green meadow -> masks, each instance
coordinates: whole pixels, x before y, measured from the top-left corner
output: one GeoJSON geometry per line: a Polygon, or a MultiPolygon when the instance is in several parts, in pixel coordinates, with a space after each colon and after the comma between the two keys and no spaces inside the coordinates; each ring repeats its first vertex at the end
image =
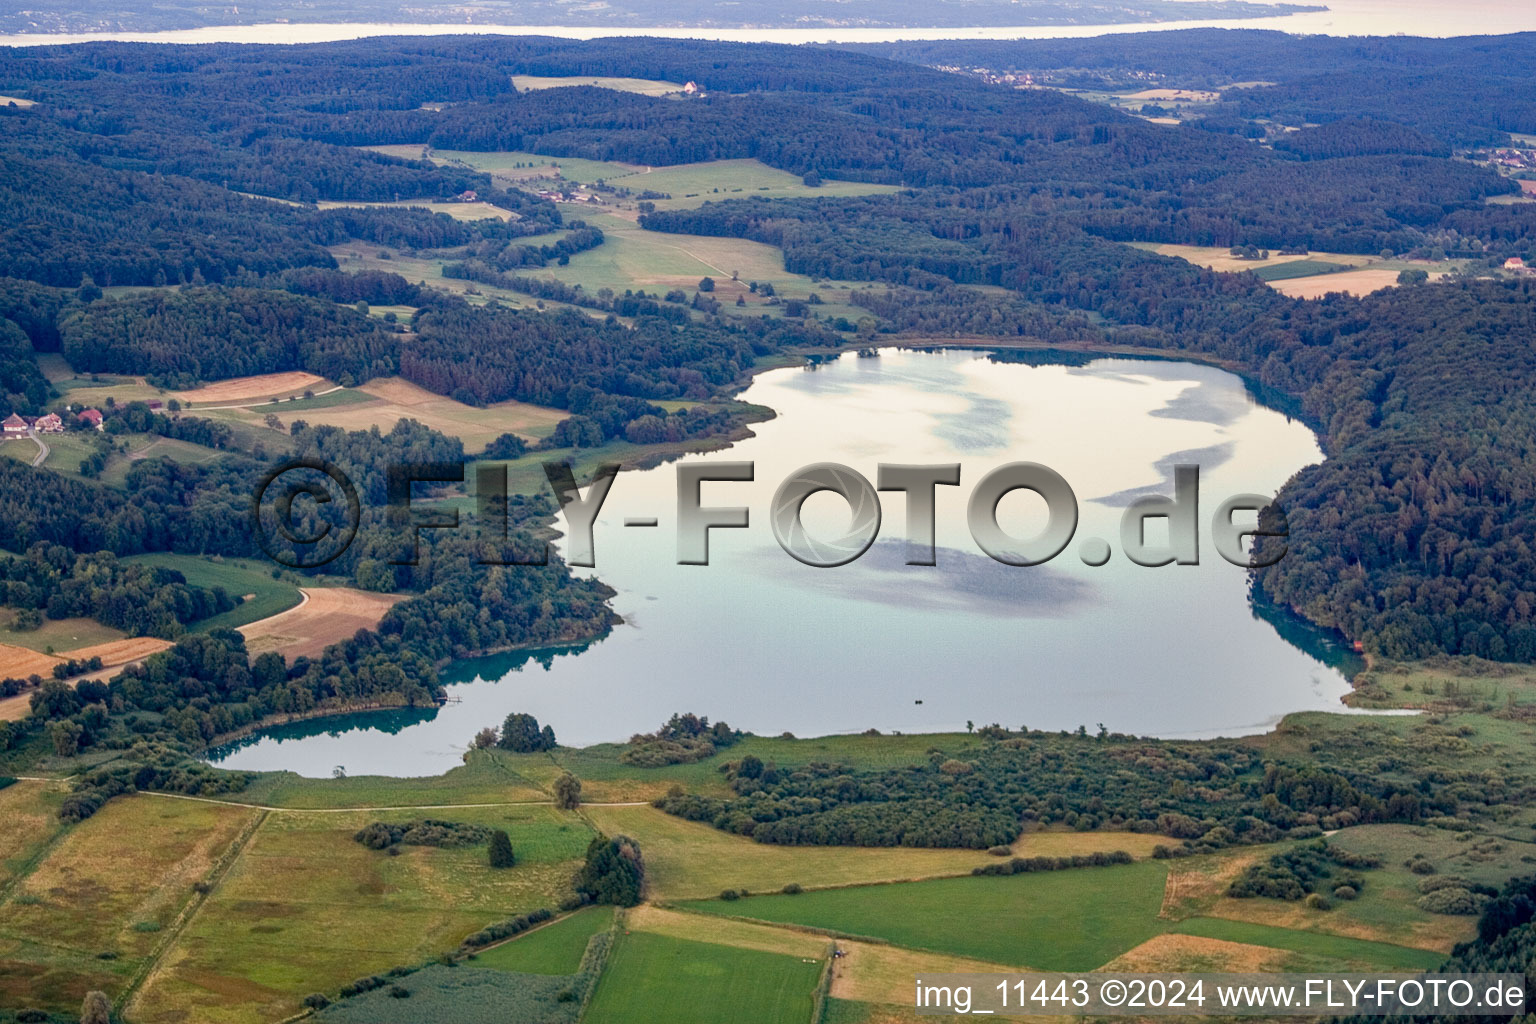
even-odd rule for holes
{"type": "Polygon", "coordinates": [[[823,968],[821,961],[638,932],[619,936],[584,1020],[586,1024],[640,1024],[644,1022],[675,1024],[803,1024],[810,1019],[814,993],[823,968]]]}
{"type": "Polygon", "coordinates": [[[612,907],[588,907],[475,955],[472,962],[475,967],[529,974],[550,975],[571,975],[577,972],[592,936],[612,927],[614,913],[612,907]]]}
{"type": "Polygon", "coordinates": [[[845,935],[880,939],[906,947],[1052,971],[1089,971],[1166,929],[1158,918],[1167,872],[1165,861],[1145,861],[1129,865],[993,877],[962,877],[884,886],[864,886],[808,892],[796,895],[768,894],[735,901],[700,901],[684,904],[686,909],[775,923],[799,925],[845,935]]]}

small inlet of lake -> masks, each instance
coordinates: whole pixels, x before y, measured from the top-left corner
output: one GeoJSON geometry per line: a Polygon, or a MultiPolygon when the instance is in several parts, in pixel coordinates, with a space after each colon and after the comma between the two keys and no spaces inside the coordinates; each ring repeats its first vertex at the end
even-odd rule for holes
{"type": "MultiPolygon", "coordinates": [[[[255,734],[210,754],[224,768],[330,774],[432,775],[456,766],[474,733],[515,711],[532,713],[568,746],[623,740],[685,710],[761,734],[964,730],[968,723],[1130,733],[1191,738],[1264,732],[1290,711],[1340,709],[1353,659],[1328,638],[1288,615],[1254,606],[1247,572],[1220,559],[1208,537],[1210,516],[1223,498],[1240,493],[1274,494],[1298,469],[1323,459],[1316,438],[1304,424],[1258,402],[1237,376],[1188,362],[1101,358],[1063,366],[968,350],[888,351],[762,373],[740,397],[778,412],[746,441],[691,461],[754,461],[754,482],[703,484],[703,505],[749,507],[751,527],[710,531],[710,566],[677,565],[676,464],[620,473],[601,511],[594,538],[597,575],[618,590],[614,608],[626,620],[605,639],[576,648],[512,653],[453,665],[443,674],[452,701],[442,708],[366,714],[307,721],[255,734]],[[905,565],[906,503],[901,493],[883,493],[881,538],[858,561],[828,570],[801,565],[779,548],[767,518],[773,491],[793,471],[816,462],[841,463],[875,481],[878,463],[960,463],[961,485],[937,488],[937,566],[905,565]],[[996,466],[1017,461],[1041,462],[1069,481],[1080,509],[1076,535],[1062,555],[1044,565],[1021,568],[995,562],[980,551],[966,526],[966,504],[974,484],[996,466]],[[1200,466],[1200,565],[1147,568],[1131,564],[1119,550],[1119,522],[1127,503],[1144,494],[1171,493],[1174,465],[1200,466]],[[1091,568],[1078,554],[1088,538],[1105,538],[1116,550],[1106,565],[1091,568]],[[656,529],[625,528],[629,517],[655,517],[656,529]]],[[[998,504],[998,524],[1019,537],[1039,532],[1044,503],[1020,490],[998,504]]],[[[846,503],[826,492],[807,499],[804,520],[813,534],[836,535],[850,520],[846,503]]]]}

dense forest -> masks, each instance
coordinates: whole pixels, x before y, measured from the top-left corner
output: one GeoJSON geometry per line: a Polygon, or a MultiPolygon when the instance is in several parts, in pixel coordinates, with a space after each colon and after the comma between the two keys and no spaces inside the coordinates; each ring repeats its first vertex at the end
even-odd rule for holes
{"type": "Polygon", "coordinates": [[[59,326],[62,352],[73,367],[81,371],[148,375],[173,387],[195,386],[198,381],[302,369],[350,385],[397,372],[398,345],[376,321],[338,304],[266,289],[205,288],[170,292],[153,292],[121,299],[99,301],[64,318],[59,326]]]}

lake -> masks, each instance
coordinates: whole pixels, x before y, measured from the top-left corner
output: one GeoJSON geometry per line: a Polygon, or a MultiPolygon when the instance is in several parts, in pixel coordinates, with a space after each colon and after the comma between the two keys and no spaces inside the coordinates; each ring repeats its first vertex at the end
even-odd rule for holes
{"type": "Polygon", "coordinates": [[[589,26],[526,26],[452,24],[290,23],[222,26],[154,32],[0,35],[0,45],[23,46],[107,40],[179,43],[236,42],[282,44],[309,43],[389,35],[501,34],[590,39],[618,35],[797,44],[830,42],[845,43],[930,39],[1027,39],[1080,38],[1106,34],[1209,27],[1269,29],[1294,33],[1343,36],[1396,34],[1435,37],[1536,31],[1536,4],[1489,0],[1297,0],[1325,4],[1328,10],[1262,18],[1106,24],[939,28],[928,27],[892,28],[827,27],[795,29],[589,26]]]}
{"type": "MultiPolygon", "coordinates": [[[[1287,712],[1340,709],[1351,656],[1301,622],[1250,603],[1247,572],[1218,558],[1209,538],[1209,518],[1222,499],[1240,493],[1273,494],[1295,471],[1323,457],[1307,426],[1257,402],[1238,376],[1187,362],[1102,358],[1079,365],[1034,365],[970,350],[886,351],[760,374],[740,397],[778,411],[742,443],[686,462],[754,461],[755,481],[704,483],[703,505],[748,507],[749,528],[711,530],[709,566],[678,565],[676,463],[619,473],[597,520],[593,571],[619,591],[613,607],[626,621],[606,638],[578,649],[508,654],[453,666],[445,675],[453,702],[442,708],[314,720],[256,735],[213,755],[222,767],[328,775],[339,765],[349,774],[428,775],[452,768],[475,732],[515,711],[532,713],[568,746],[620,740],[654,728],[673,712],[690,711],[762,734],[964,730],[968,722],[1055,729],[1098,728],[1165,737],[1204,737],[1265,732],[1287,712]],[[798,468],[816,462],[841,463],[875,481],[878,463],[960,463],[961,486],[937,488],[935,567],[904,564],[905,496],[883,493],[880,537],[862,558],[834,569],[803,566],[779,548],[766,516],[776,487],[798,468]],[[966,504],[975,483],[996,466],[1015,461],[1041,462],[1067,479],[1079,507],[1078,531],[1061,556],[1044,565],[1015,568],[982,554],[966,526],[966,504]],[[1139,494],[1171,491],[1173,465],[1200,466],[1200,564],[1148,568],[1131,564],[1119,549],[1121,512],[1139,494]],[[1079,551],[1090,538],[1108,539],[1116,552],[1101,568],[1086,565],[1079,551]],[[625,528],[627,517],[656,517],[657,529],[625,528]]],[[[998,524],[1017,538],[1039,533],[1045,505],[1032,493],[1018,490],[998,503],[998,524]]],[[[803,518],[812,537],[836,537],[851,519],[847,504],[823,492],[806,500],[803,518]]]]}

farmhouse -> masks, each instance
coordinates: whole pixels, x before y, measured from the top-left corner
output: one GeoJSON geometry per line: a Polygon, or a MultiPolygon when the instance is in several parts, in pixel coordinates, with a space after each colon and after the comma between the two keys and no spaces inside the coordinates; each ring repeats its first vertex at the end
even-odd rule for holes
{"type": "Polygon", "coordinates": [[[64,429],[63,420],[55,413],[49,413],[40,417],[34,422],[34,426],[37,431],[43,433],[61,433],[64,429]]]}
{"type": "Polygon", "coordinates": [[[698,94],[702,91],[700,86],[696,82],[689,80],[684,86],[682,91],[686,94],[690,95],[694,95],[698,94]]]}
{"type": "Polygon", "coordinates": [[[103,416],[99,410],[92,408],[88,408],[77,414],[77,420],[81,423],[98,430],[102,430],[103,416]]]}
{"type": "Polygon", "coordinates": [[[0,424],[0,431],[2,431],[5,439],[28,436],[28,425],[20,416],[13,413],[0,424]]]}
{"type": "Polygon", "coordinates": [[[467,189],[454,197],[454,201],[459,202],[470,203],[479,202],[478,194],[475,190],[467,189]]]}

